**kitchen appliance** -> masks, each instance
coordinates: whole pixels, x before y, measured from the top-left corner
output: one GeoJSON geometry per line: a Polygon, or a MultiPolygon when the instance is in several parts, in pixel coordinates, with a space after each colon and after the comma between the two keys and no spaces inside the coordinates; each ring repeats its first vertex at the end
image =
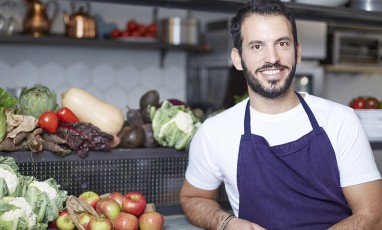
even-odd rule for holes
{"type": "Polygon", "coordinates": [[[71,2],[72,13],[73,14],[69,16],[65,11],[64,14],[64,19],[66,31],[66,36],[74,38],[85,39],[91,39],[96,38],[97,34],[97,28],[95,19],[89,14],[90,10],[90,3],[88,2],[84,5],[79,6],[78,12],[76,10],[76,6],[75,2],[71,2]]]}
{"type": "Polygon", "coordinates": [[[345,31],[335,30],[330,34],[330,38],[328,47],[329,53],[327,62],[334,65],[346,65],[351,66],[355,65],[372,66],[382,66],[382,33],[371,32],[351,31],[345,31]]]}
{"type": "Polygon", "coordinates": [[[160,21],[160,27],[161,35],[160,35],[162,43],[173,45],[199,45],[199,38],[200,28],[198,20],[190,17],[183,18],[179,17],[169,17],[160,21]]]}
{"type": "MultiPolygon", "coordinates": [[[[206,24],[205,41],[211,48],[211,52],[204,54],[191,54],[188,61],[187,86],[187,102],[192,106],[200,108],[207,112],[214,111],[231,106],[235,103],[235,99],[245,95],[247,90],[246,83],[242,72],[236,70],[231,61],[230,55],[233,44],[230,32],[230,18],[224,20],[214,21],[206,24]]],[[[324,70],[319,64],[318,60],[326,58],[326,51],[327,27],[326,23],[305,21],[298,21],[297,26],[299,38],[299,42],[303,48],[302,49],[303,62],[297,65],[294,83],[297,90],[301,90],[319,96],[323,96],[324,70]]]]}
{"type": "Polygon", "coordinates": [[[35,37],[38,37],[49,34],[51,25],[55,19],[59,8],[58,3],[54,0],[49,0],[46,4],[37,0],[25,0],[26,6],[27,4],[27,9],[26,14],[23,20],[23,29],[24,33],[32,35],[35,37]],[[48,8],[52,10],[49,17],[47,12],[48,8]]]}

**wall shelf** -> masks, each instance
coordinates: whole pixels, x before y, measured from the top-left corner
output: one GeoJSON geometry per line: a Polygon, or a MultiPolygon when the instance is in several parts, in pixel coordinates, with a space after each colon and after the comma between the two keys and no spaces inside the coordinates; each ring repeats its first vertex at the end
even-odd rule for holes
{"type": "Polygon", "coordinates": [[[29,45],[52,46],[64,46],[92,48],[123,49],[150,50],[158,50],[160,53],[160,67],[164,67],[164,60],[168,51],[184,51],[190,53],[202,53],[211,51],[207,45],[202,45],[198,46],[194,45],[175,45],[165,44],[155,40],[133,39],[128,40],[110,39],[81,39],[69,38],[62,35],[50,35],[36,38],[32,36],[25,35],[19,34],[21,35],[5,36],[0,36],[0,44],[13,45],[29,45]]]}
{"type": "MultiPolygon", "coordinates": [[[[360,10],[347,7],[335,7],[306,4],[290,2],[286,2],[285,4],[292,9],[293,12],[298,19],[314,20],[344,25],[360,25],[381,27],[382,23],[382,12],[368,11],[360,10]]],[[[176,8],[194,10],[213,12],[230,13],[235,13],[238,8],[245,0],[241,1],[227,0],[207,0],[209,1],[201,0],[107,0],[109,1],[101,0],[84,0],[86,1],[104,3],[129,4],[147,6],[153,6],[171,8],[176,8]]]]}

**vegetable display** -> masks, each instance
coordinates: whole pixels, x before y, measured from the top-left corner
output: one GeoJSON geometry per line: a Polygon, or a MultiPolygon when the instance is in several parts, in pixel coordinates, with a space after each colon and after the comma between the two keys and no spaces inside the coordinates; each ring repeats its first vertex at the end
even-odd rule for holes
{"type": "Polygon", "coordinates": [[[0,89],[0,142],[4,140],[7,131],[6,118],[5,112],[5,108],[12,108],[16,106],[17,104],[17,98],[11,95],[1,88],[0,89]]]}
{"type": "Polygon", "coordinates": [[[68,196],[66,191],[60,189],[60,185],[52,177],[44,181],[38,181],[35,177],[29,176],[24,176],[20,174],[19,169],[13,157],[6,157],[0,156],[0,181],[2,188],[2,195],[0,198],[0,229],[19,230],[29,229],[34,230],[46,229],[48,226],[48,222],[57,219],[59,212],[64,209],[64,206],[68,196]]]}
{"type": "Polygon", "coordinates": [[[19,114],[28,115],[35,116],[33,117],[39,118],[43,112],[50,111],[48,110],[56,111],[58,107],[56,93],[52,91],[47,87],[39,84],[37,84],[30,88],[24,87],[21,92],[20,96],[18,100],[18,108],[19,114]]]}
{"type": "Polygon", "coordinates": [[[183,105],[176,106],[172,105],[169,101],[165,100],[159,108],[156,108],[152,106],[149,106],[150,118],[151,116],[154,137],[160,145],[169,147],[173,147],[178,150],[184,149],[188,148],[189,145],[193,136],[200,125],[201,124],[199,120],[193,113],[190,109],[183,105]]]}
{"type": "Polygon", "coordinates": [[[105,102],[97,98],[88,92],[82,89],[78,88],[71,88],[62,94],[62,106],[70,109],[78,118],[82,122],[86,122],[98,127],[104,132],[110,134],[117,135],[121,130],[124,124],[124,116],[121,110],[115,106],[105,102]]]}

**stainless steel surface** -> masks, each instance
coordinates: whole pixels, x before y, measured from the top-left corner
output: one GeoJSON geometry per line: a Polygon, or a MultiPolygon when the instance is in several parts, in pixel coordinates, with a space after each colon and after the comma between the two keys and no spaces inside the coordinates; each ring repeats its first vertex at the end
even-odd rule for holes
{"type": "Polygon", "coordinates": [[[350,7],[357,9],[359,9],[369,11],[382,11],[382,1],[380,0],[350,0],[350,7]]]}
{"type": "Polygon", "coordinates": [[[161,38],[162,42],[166,44],[177,45],[199,45],[199,23],[196,19],[190,18],[172,17],[168,17],[170,18],[160,20],[160,24],[161,38]]]}

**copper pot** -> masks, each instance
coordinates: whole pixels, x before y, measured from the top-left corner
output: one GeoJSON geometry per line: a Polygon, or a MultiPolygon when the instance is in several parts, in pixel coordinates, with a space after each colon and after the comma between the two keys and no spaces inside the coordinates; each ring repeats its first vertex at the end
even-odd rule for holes
{"type": "Polygon", "coordinates": [[[78,11],[76,13],[76,7],[74,2],[71,3],[73,13],[69,16],[65,11],[64,14],[64,19],[66,30],[66,36],[74,38],[96,38],[96,23],[95,19],[91,16],[90,16],[88,12],[90,11],[90,5],[87,1],[85,6],[80,6],[78,11]]]}
{"type": "Polygon", "coordinates": [[[59,8],[58,3],[54,0],[50,0],[45,4],[36,0],[25,0],[28,10],[27,8],[26,14],[23,20],[23,29],[24,33],[32,35],[35,37],[40,37],[40,36],[49,34],[52,23],[56,17],[59,8]],[[48,8],[52,10],[49,17],[47,12],[46,12],[48,8]]]}

